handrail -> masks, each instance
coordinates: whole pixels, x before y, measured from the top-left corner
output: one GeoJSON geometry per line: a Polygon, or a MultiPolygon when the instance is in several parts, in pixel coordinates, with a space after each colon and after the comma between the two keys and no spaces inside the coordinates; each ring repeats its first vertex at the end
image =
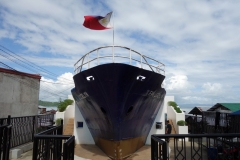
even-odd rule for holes
{"type": "Polygon", "coordinates": [[[5,125],[0,126],[0,160],[8,160],[9,158],[10,145],[11,137],[11,133],[12,125],[7,124],[5,125]]]}
{"type": "Polygon", "coordinates": [[[209,159],[207,158],[214,159],[239,159],[238,154],[240,147],[240,133],[230,133],[224,134],[217,134],[168,134],[164,135],[162,134],[157,134],[151,135],[151,160],[156,160],[161,159],[165,160],[174,159],[209,159]],[[173,137],[171,149],[169,143],[165,140],[173,137]],[[205,146],[208,152],[203,154],[205,146]],[[189,142],[187,138],[191,138],[189,142]]]}
{"type": "MultiPolygon", "coordinates": [[[[118,58],[129,59],[129,65],[133,65],[132,61],[140,63],[141,68],[143,68],[143,65],[147,66],[149,68],[144,68],[160,74],[165,75],[165,65],[162,63],[154,59],[147,56],[143,55],[140,53],[127,47],[119,46],[103,46],[105,47],[100,47],[93,50],[87,53],[77,61],[74,65],[74,73],[76,74],[82,71],[84,65],[87,65],[86,69],[90,69],[90,63],[96,60],[97,60],[97,65],[99,65],[99,60],[105,58],[110,58],[114,56],[114,62],[112,59],[112,63],[117,63],[116,60],[118,58]],[[103,56],[99,56],[99,50],[102,50],[107,48],[111,48],[112,47],[119,48],[129,50],[130,54],[129,53],[129,57],[125,56],[120,56],[115,54],[108,54],[103,56]],[[140,57],[140,60],[135,59],[132,55],[132,52],[136,54],[140,57]],[[97,52],[97,53],[94,58],[91,59],[89,58],[91,54],[95,52],[96,50],[97,52]],[[152,64],[149,63],[148,60],[152,60],[152,64]],[[154,70],[155,68],[155,72],[154,70]]],[[[106,61],[102,63],[107,63],[107,61],[106,61]]],[[[105,54],[107,53],[105,52],[104,52],[105,54]]],[[[116,51],[115,49],[114,52],[116,51]]]]}

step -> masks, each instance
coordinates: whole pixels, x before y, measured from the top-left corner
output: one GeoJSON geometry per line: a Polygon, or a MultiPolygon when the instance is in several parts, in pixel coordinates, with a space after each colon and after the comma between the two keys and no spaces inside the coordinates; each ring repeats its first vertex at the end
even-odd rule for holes
{"type": "Polygon", "coordinates": [[[64,130],[63,133],[65,135],[73,135],[74,131],[74,119],[72,118],[70,118],[67,123],[67,125],[66,125],[64,130]]]}

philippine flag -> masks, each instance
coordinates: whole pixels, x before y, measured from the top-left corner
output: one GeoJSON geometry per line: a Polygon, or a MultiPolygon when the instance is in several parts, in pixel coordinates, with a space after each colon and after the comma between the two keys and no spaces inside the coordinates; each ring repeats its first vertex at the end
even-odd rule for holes
{"type": "Polygon", "coordinates": [[[99,16],[84,16],[85,20],[83,24],[83,26],[85,26],[87,28],[94,30],[101,30],[110,29],[112,28],[109,24],[111,18],[112,12],[108,13],[105,17],[99,16]]]}

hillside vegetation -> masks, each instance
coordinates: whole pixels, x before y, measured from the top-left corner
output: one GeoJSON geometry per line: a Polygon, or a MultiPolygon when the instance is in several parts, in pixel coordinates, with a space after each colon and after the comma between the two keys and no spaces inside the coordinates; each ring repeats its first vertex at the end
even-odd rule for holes
{"type": "Polygon", "coordinates": [[[40,99],[38,104],[41,106],[58,106],[59,104],[59,102],[54,102],[42,101],[40,99]]]}

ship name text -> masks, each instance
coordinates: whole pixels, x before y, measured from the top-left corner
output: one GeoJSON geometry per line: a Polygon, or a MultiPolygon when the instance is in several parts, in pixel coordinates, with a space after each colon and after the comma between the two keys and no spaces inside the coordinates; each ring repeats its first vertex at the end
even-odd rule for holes
{"type": "Polygon", "coordinates": [[[147,92],[146,96],[150,96],[154,98],[160,99],[161,98],[161,94],[150,90],[147,90],[147,92]]]}
{"type": "Polygon", "coordinates": [[[90,96],[86,93],[88,92],[83,92],[85,93],[80,93],[79,96],[81,99],[84,99],[90,96]]]}

